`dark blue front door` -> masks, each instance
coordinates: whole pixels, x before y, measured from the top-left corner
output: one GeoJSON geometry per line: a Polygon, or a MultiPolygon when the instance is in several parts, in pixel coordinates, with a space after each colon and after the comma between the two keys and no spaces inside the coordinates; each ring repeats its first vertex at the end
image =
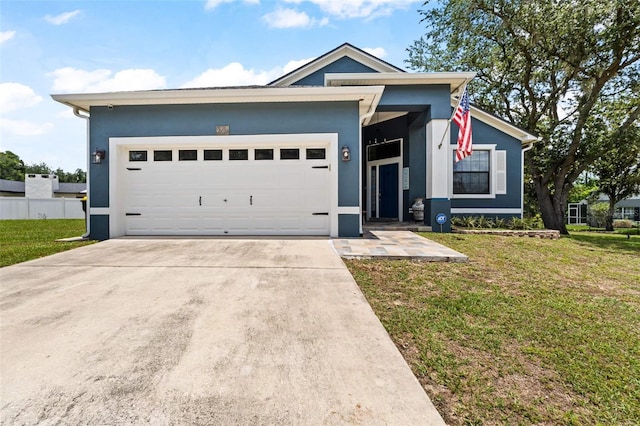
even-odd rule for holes
{"type": "Polygon", "coordinates": [[[398,211],[398,163],[383,165],[379,166],[379,218],[399,218],[398,211]]]}

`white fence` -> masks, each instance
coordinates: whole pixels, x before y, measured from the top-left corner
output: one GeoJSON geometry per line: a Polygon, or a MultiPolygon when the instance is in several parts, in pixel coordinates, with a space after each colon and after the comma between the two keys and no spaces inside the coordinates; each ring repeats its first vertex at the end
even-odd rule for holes
{"type": "Polygon", "coordinates": [[[82,209],[82,203],[81,199],[75,198],[60,198],[38,199],[19,197],[0,197],[0,219],[85,219],[85,214],[82,209]]]}

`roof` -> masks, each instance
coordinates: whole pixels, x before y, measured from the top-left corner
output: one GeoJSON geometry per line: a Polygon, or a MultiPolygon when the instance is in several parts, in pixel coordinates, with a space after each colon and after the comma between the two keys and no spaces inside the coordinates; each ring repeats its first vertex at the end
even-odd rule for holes
{"type": "Polygon", "coordinates": [[[25,193],[25,183],[22,181],[14,181],[10,180],[0,179],[0,192],[8,192],[25,193]]]}
{"type": "Polygon", "coordinates": [[[346,101],[356,101],[360,103],[360,116],[375,110],[384,90],[384,86],[354,87],[310,87],[302,86],[285,87],[251,86],[249,87],[185,89],[155,90],[102,93],[63,94],[50,95],[55,100],[73,108],[89,112],[91,107],[103,106],[144,105],[208,104],[231,103],[293,102],[346,101]]]}
{"type": "Polygon", "coordinates": [[[361,63],[378,72],[399,73],[405,73],[407,72],[348,43],[345,43],[328,52],[308,63],[269,83],[268,86],[277,86],[281,87],[288,86],[314,73],[328,65],[346,56],[351,58],[361,63]]]}
{"type": "MultiPolygon", "coordinates": [[[[10,180],[0,179],[0,192],[25,193],[25,181],[14,181],[10,180]]],[[[82,191],[86,190],[86,183],[59,183],[58,189],[57,189],[52,192],[57,193],[82,193],[82,191]]]]}
{"type": "Polygon", "coordinates": [[[58,190],[54,190],[54,192],[59,193],[80,193],[85,190],[86,190],[86,183],[73,183],[61,182],[60,181],[58,190]]]}
{"type": "MultiPolygon", "coordinates": [[[[615,204],[615,207],[640,207],[640,194],[636,194],[626,198],[626,199],[619,201],[615,204]]],[[[596,202],[609,202],[609,197],[605,193],[600,193],[596,202]]]]}
{"type": "Polygon", "coordinates": [[[349,86],[361,86],[382,85],[386,86],[401,85],[450,85],[450,90],[452,94],[459,94],[470,80],[474,78],[476,74],[475,72],[444,72],[422,73],[393,73],[381,72],[379,73],[329,73],[325,74],[325,85],[330,87],[349,86]]]}
{"type": "MultiPolygon", "coordinates": [[[[530,145],[540,140],[541,138],[493,114],[487,112],[471,104],[470,108],[472,117],[516,139],[520,140],[523,146],[530,145]]],[[[459,100],[452,96],[451,101],[451,107],[456,108],[459,100]]]]}

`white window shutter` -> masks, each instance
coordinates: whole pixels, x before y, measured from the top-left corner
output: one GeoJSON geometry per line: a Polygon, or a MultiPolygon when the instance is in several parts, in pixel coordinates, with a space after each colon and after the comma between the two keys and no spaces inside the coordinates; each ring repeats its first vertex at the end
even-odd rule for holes
{"type": "Polygon", "coordinates": [[[502,150],[497,150],[496,152],[496,194],[507,194],[507,170],[506,151],[502,150]]]}

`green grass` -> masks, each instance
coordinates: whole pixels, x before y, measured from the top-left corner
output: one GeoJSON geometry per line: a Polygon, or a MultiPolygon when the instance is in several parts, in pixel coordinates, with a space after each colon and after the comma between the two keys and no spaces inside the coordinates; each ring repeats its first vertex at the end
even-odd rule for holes
{"type": "Polygon", "coordinates": [[[599,424],[636,425],[640,416],[640,237],[586,232],[557,240],[479,235],[429,234],[425,236],[468,255],[470,263],[419,263],[407,261],[351,260],[346,262],[370,303],[447,422],[452,425],[499,424],[599,424]]]}
{"type": "Polygon", "coordinates": [[[56,239],[80,236],[85,232],[85,222],[81,219],[46,219],[42,220],[0,220],[0,267],[6,266],[49,255],[93,243],[92,241],[72,242],[55,242],[56,239]]]}

